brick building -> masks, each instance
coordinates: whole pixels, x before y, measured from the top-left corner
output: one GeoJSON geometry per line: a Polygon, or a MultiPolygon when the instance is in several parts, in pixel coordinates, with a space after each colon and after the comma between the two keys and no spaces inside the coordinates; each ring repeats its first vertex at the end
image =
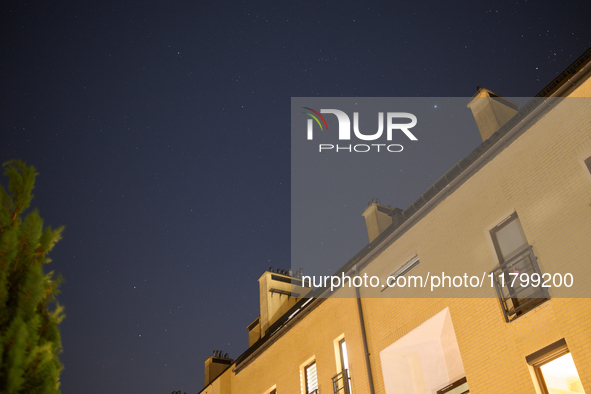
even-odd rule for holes
{"type": "Polygon", "coordinates": [[[591,274],[591,204],[591,50],[587,51],[522,109],[483,88],[467,104],[473,113],[484,143],[456,165],[406,209],[393,209],[374,202],[364,211],[370,243],[343,267],[338,274],[404,277],[410,274],[425,277],[427,273],[449,271],[449,267],[467,267],[474,271],[490,273],[495,282],[496,297],[468,298],[459,293],[440,298],[402,297],[399,289],[339,289],[336,293],[349,292],[350,298],[340,294],[327,298],[318,295],[328,289],[317,289],[301,299],[292,295],[308,291],[300,276],[287,271],[266,272],[259,278],[261,315],[248,326],[250,348],[235,360],[218,353],[206,360],[204,394],[363,393],[397,394],[408,393],[591,393],[591,299],[583,293],[567,298],[555,290],[534,286],[511,287],[499,280],[512,272],[546,274],[569,271],[579,284],[591,274]],[[371,291],[384,292],[385,297],[375,297],[371,291]]]}

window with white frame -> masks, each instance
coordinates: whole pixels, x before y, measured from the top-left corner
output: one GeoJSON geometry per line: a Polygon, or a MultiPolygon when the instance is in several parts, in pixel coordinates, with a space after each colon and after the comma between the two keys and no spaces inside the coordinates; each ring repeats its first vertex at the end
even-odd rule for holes
{"type": "Polygon", "coordinates": [[[337,344],[335,340],[335,344],[337,345],[337,349],[338,368],[339,372],[332,378],[333,388],[333,394],[351,394],[351,386],[349,370],[349,366],[347,348],[345,338],[341,338],[337,344]]]}
{"type": "Polygon", "coordinates": [[[341,366],[341,370],[347,370],[349,369],[348,362],[348,357],[346,343],[344,338],[339,341],[339,349],[341,366]]]}
{"type": "Polygon", "coordinates": [[[304,368],[305,378],[306,390],[306,394],[318,394],[318,384],[317,371],[316,362],[314,361],[308,365],[304,368]]]}

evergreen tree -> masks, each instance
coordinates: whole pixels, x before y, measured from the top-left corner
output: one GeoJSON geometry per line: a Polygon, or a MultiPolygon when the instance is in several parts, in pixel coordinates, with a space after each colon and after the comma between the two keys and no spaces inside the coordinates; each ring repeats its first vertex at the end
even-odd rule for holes
{"type": "Polygon", "coordinates": [[[43,221],[36,209],[24,215],[31,202],[36,175],[35,168],[17,160],[4,163],[4,175],[9,177],[8,191],[0,185],[0,393],[59,393],[59,376],[63,367],[58,357],[62,347],[58,325],[63,318],[63,309],[57,302],[55,298],[60,280],[55,278],[52,272],[44,274],[43,265],[51,261],[45,256],[61,238],[62,228],[54,230],[48,227],[43,228],[43,221]]]}

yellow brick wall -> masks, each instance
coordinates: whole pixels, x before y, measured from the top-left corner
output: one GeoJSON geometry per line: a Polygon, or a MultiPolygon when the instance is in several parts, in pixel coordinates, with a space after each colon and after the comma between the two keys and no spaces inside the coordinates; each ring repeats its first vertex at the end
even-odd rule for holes
{"type": "Polygon", "coordinates": [[[573,91],[569,96],[570,97],[591,97],[591,80],[587,78],[587,80],[583,82],[583,84],[573,91]]]}
{"type": "MultiPolygon", "coordinates": [[[[412,275],[449,271],[454,267],[460,267],[458,272],[489,272],[498,264],[488,230],[516,210],[528,240],[538,258],[542,272],[564,272],[564,266],[590,267],[591,259],[591,183],[581,160],[591,155],[591,99],[566,99],[557,109],[540,121],[475,174],[386,250],[368,267],[367,272],[390,273],[417,253],[422,263],[412,271],[412,275]]],[[[449,307],[471,393],[535,393],[533,381],[524,357],[562,338],[566,339],[586,391],[591,393],[591,298],[573,299],[554,298],[510,323],[505,322],[497,299],[363,299],[366,310],[372,367],[376,378],[376,393],[385,393],[379,352],[443,309],[449,307]]],[[[587,82],[572,95],[579,97],[591,94],[591,82],[587,82]]],[[[575,280],[587,280],[591,273],[588,269],[579,273],[575,280]]],[[[397,295],[396,290],[386,290],[397,295]]]]}
{"type": "MultiPolygon", "coordinates": [[[[464,183],[376,258],[366,271],[388,275],[416,254],[422,263],[412,271],[412,275],[424,275],[428,272],[489,272],[498,265],[489,230],[513,212],[517,212],[529,243],[533,246],[542,272],[562,272],[569,264],[591,268],[591,178],[581,161],[591,154],[591,99],[569,99],[527,131],[464,183]]],[[[535,393],[532,376],[525,360],[526,356],[560,339],[565,338],[587,393],[591,393],[591,298],[573,299],[553,298],[510,323],[505,323],[499,302],[490,288],[489,298],[393,298],[401,294],[390,288],[385,294],[392,298],[362,298],[372,370],[376,393],[385,394],[380,352],[448,306],[471,393],[535,393]]],[[[353,392],[359,394],[369,392],[356,299],[326,299],[301,320],[295,323],[237,374],[227,371],[223,376],[225,388],[208,389],[206,394],[225,394],[234,393],[265,394],[275,385],[278,394],[297,394],[302,392],[301,366],[311,359],[316,359],[320,393],[332,393],[331,378],[338,372],[334,340],[344,334],[347,343],[353,392]]],[[[591,79],[573,93],[573,97],[591,97],[591,79]]],[[[591,278],[591,270],[587,271],[575,281],[591,278]]]]}
{"type": "Polygon", "coordinates": [[[299,368],[312,359],[316,360],[320,393],[332,393],[331,378],[337,374],[337,361],[333,341],[343,334],[347,343],[350,370],[353,388],[358,393],[366,392],[367,384],[367,376],[365,372],[364,356],[356,300],[350,299],[330,299],[323,302],[303,319],[290,329],[288,333],[281,337],[234,377],[233,386],[239,388],[238,393],[266,394],[266,390],[276,384],[278,393],[301,393],[300,388],[303,383],[299,368]]]}

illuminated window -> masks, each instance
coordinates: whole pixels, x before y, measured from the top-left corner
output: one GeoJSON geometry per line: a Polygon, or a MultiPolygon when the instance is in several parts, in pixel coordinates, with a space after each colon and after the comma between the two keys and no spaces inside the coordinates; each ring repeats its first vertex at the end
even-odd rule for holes
{"type": "Polygon", "coordinates": [[[306,394],[318,394],[318,385],[317,372],[316,363],[314,360],[312,363],[305,367],[306,394]]]}
{"type": "Polygon", "coordinates": [[[564,339],[562,339],[534,353],[525,359],[534,369],[538,384],[541,392],[545,394],[584,393],[583,387],[574,362],[564,339]]]}
{"type": "Polygon", "coordinates": [[[336,394],[351,394],[351,386],[349,372],[348,354],[345,340],[343,337],[338,343],[338,357],[340,364],[339,366],[340,372],[332,378],[333,384],[333,392],[336,394]]]}

